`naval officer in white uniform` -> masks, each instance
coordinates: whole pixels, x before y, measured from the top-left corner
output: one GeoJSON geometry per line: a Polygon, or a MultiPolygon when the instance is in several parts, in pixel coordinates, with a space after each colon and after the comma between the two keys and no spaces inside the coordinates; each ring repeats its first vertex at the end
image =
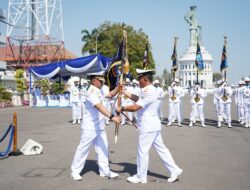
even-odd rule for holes
{"type": "Polygon", "coordinates": [[[71,176],[73,179],[78,181],[82,179],[80,173],[84,167],[87,157],[91,147],[94,146],[97,154],[97,159],[99,168],[99,172],[101,177],[105,177],[106,176],[111,178],[119,176],[118,174],[111,171],[109,167],[108,154],[108,143],[105,128],[105,116],[116,123],[120,123],[120,118],[110,113],[107,108],[103,106],[103,102],[105,97],[111,97],[118,93],[118,87],[104,96],[101,90],[103,84],[105,80],[103,76],[103,72],[99,73],[93,73],[90,75],[91,79],[91,83],[89,88],[87,92],[86,102],[85,104],[86,108],[83,118],[84,116],[81,126],[82,131],[80,141],[75,153],[71,167],[71,176]]]}
{"type": "Polygon", "coordinates": [[[161,130],[162,126],[158,113],[158,109],[159,103],[156,94],[156,88],[152,84],[153,74],[153,70],[143,70],[137,69],[138,78],[141,90],[141,94],[138,96],[132,94],[126,91],[123,91],[123,94],[134,101],[136,102],[132,105],[121,107],[117,107],[117,112],[125,111],[129,111],[133,112],[138,111],[137,113],[138,115],[137,124],[139,136],[138,142],[137,157],[137,174],[127,178],[127,181],[134,183],[147,183],[147,174],[149,159],[149,152],[151,147],[153,146],[163,162],[170,175],[168,182],[174,182],[183,171],[178,167],[173,159],[171,154],[167,147],[164,145],[161,134],[161,130]]]}

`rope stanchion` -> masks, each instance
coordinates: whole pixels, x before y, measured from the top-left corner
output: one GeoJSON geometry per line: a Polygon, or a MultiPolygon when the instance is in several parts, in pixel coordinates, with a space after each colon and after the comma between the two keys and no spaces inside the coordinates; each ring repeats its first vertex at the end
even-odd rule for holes
{"type": "Polygon", "coordinates": [[[13,114],[13,124],[14,132],[13,147],[13,151],[8,155],[13,156],[18,156],[22,154],[22,152],[20,152],[17,148],[17,115],[15,111],[13,114]]]}
{"type": "Polygon", "coordinates": [[[1,143],[6,137],[9,133],[11,131],[10,135],[10,139],[7,147],[5,151],[4,152],[0,152],[0,157],[4,157],[8,156],[9,151],[10,151],[13,138],[14,134],[14,128],[12,124],[11,124],[3,136],[0,140],[1,143]]]}
{"type": "Polygon", "coordinates": [[[4,140],[13,126],[11,125],[10,125],[3,136],[0,138],[0,143],[4,140]]]}

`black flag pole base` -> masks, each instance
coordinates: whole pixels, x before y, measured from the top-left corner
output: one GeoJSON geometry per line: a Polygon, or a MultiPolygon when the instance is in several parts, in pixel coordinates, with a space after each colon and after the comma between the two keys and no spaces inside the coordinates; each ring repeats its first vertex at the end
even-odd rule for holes
{"type": "Polygon", "coordinates": [[[18,148],[17,151],[13,152],[11,152],[10,151],[9,156],[17,156],[22,155],[22,153],[18,148]]]}

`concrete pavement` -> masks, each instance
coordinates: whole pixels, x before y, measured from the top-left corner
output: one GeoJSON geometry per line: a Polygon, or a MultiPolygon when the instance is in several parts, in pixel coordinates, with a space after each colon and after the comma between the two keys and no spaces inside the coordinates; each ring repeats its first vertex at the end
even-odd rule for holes
{"type": "MultiPolygon", "coordinates": [[[[188,119],[191,108],[188,96],[185,96],[183,104],[183,114],[185,119],[183,127],[172,126],[167,128],[165,124],[162,131],[163,138],[166,145],[170,150],[176,162],[184,171],[180,178],[180,180],[172,184],[168,183],[166,179],[169,175],[156,152],[152,149],[150,153],[150,160],[147,184],[132,184],[125,181],[127,177],[136,173],[136,156],[137,134],[133,126],[121,126],[119,134],[118,143],[114,145],[114,125],[112,122],[107,128],[110,151],[110,166],[112,170],[118,172],[120,176],[116,179],[101,178],[98,174],[98,167],[95,160],[95,154],[93,148],[89,155],[83,172],[83,180],[79,182],[73,181],[70,177],[70,167],[75,150],[79,142],[80,136],[80,126],[70,124],[71,116],[71,108],[12,108],[0,110],[0,138],[12,119],[12,114],[16,110],[18,118],[18,149],[30,138],[42,144],[44,148],[43,154],[34,156],[27,156],[9,157],[5,159],[0,159],[0,190],[26,190],[33,189],[38,190],[52,189],[54,190],[69,189],[114,190],[139,189],[198,190],[250,190],[250,128],[247,129],[238,125],[236,115],[235,105],[232,106],[233,129],[225,127],[216,128],[215,107],[212,102],[212,96],[207,97],[205,107],[205,113],[207,128],[202,128],[199,124],[192,128],[188,127],[188,119]]],[[[164,108],[163,112],[164,116],[163,123],[167,124],[168,106],[167,97],[164,98],[164,108]]],[[[0,145],[0,151],[4,150],[6,142],[0,145]]]]}

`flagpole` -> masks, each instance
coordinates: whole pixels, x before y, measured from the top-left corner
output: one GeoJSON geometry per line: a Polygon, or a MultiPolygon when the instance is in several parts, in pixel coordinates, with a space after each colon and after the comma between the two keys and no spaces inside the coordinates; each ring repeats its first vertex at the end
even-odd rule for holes
{"type": "MultiPolygon", "coordinates": [[[[124,71],[124,67],[127,57],[127,48],[126,50],[127,44],[127,34],[124,23],[122,26],[123,32],[123,41],[124,45],[122,47],[122,54],[121,67],[120,71],[119,86],[118,96],[117,103],[118,107],[121,107],[121,101],[122,91],[122,87],[124,71]]],[[[116,124],[115,129],[115,144],[117,143],[119,132],[119,124],[116,124]]]]}
{"type": "Polygon", "coordinates": [[[199,76],[198,67],[196,69],[196,83],[197,85],[199,81],[198,76],[199,76]]]}
{"type": "MultiPolygon", "coordinates": [[[[199,70],[198,72],[199,69],[197,65],[196,66],[196,70],[197,68],[196,73],[196,84],[200,83],[199,82],[199,70]]],[[[197,35],[197,49],[198,49],[199,42],[199,38],[197,35]]],[[[195,51],[197,52],[197,50],[195,51]]],[[[196,56],[197,56],[197,55],[196,54],[196,56]]],[[[195,58],[195,60],[196,60],[196,59],[195,58]]]]}

